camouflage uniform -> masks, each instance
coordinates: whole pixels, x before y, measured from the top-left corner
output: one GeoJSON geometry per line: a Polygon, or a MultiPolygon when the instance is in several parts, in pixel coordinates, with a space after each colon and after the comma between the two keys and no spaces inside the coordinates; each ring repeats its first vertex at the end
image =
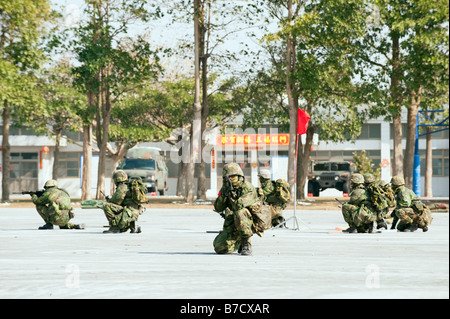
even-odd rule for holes
{"type": "Polygon", "coordinates": [[[264,204],[268,204],[271,214],[272,226],[274,227],[286,221],[282,215],[283,210],[286,208],[286,205],[290,198],[289,188],[284,187],[283,183],[287,184],[285,181],[280,179],[276,181],[272,181],[270,172],[267,170],[261,170],[259,176],[261,187],[257,189],[258,194],[264,204]]]}
{"type": "Polygon", "coordinates": [[[41,229],[53,229],[53,225],[57,225],[62,229],[83,229],[85,225],[77,225],[68,222],[75,216],[72,212],[71,200],[68,192],[64,189],[58,188],[56,180],[48,180],[44,186],[45,192],[39,197],[35,194],[32,195],[32,200],[39,214],[43,219],[46,224],[38,228],[41,229]]]}
{"type": "Polygon", "coordinates": [[[369,172],[364,175],[364,182],[366,190],[369,192],[372,207],[377,216],[376,221],[377,225],[377,229],[382,228],[387,229],[387,225],[384,219],[386,216],[386,209],[388,210],[389,206],[388,205],[388,199],[383,189],[380,185],[375,182],[375,176],[369,172]]]}
{"type": "Polygon", "coordinates": [[[108,201],[104,203],[102,208],[108,221],[110,226],[109,230],[105,231],[104,233],[111,233],[125,232],[130,229],[130,232],[141,232],[141,227],[134,225],[143,209],[141,205],[135,203],[132,199],[132,195],[128,183],[127,184],[128,179],[127,175],[124,171],[118,170],[113,175],[113,179],[116,185],[116,190],[112,197],[108,201]]]}
{"type": "Polygon", "coordinates": [[[223,229],[214,240],[213,244],[215,252],[219,254],[225,254],[232,253],[238,249],[242,255],[251,255],[251,246],[250,237],[255,233],[261,235],[264,229],[270,228],[270,215],[269,210],[265,211],[258,198],[256,190],[252,184],[244,180],[243,173],[238,164],[232,163],[224,166],[224,183],[219,193],[219,197],[215,200],[214,205],[215,211],[220,213],[224,219],[223,229]]]}
{"type": "MultiPolygon", "coordinates": [[[[394,176],[391,181],[396,198],[396,207],[392,214],[394,215],[394,221],[396,218],[399,222],[397,229],[399,231],[404,231],[409,232],[414,231],[418,228],[422,228],[424,232],[428,230],[428,226],[432,220],[431,210],[422,203],[417,195],[411,190],[405,187],[404,179],[398,176],[394,176]]],[[[395,226],[394,222],[393,229],[395,226]]]]}
{"type": "Polygon", "coordinates": [[[373,228],[373,222],[376,220],[377,216],[371,205],[370,199],[370,195],[363,185],[364,181],[364,177],[360,174],[353,174],[351,179],[352,187],[352,193],[351,191],[349,202],[342,206],[342,213],[345,221],[348,223],[349,227],[346,231],[352,233],[356,232],[361,233],[367,232],[372,232],[373,228]]]}

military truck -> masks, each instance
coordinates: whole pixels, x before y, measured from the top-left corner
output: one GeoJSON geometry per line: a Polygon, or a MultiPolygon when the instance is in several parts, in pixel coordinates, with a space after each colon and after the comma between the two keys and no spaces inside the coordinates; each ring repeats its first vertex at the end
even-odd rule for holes
{"type": "Polygon", "coordinates": [[[334,188],[348,194],[351,190],[350,180],[352,173],[356,171],[356,166],[350,162],[346,161],[311,161],[310,172],[308,176],[308,192],[314,196],[319,196],[321,191],[323,191],[329,188],[334,188]]]}
{"type": "Polygon", "coordinates": [[[129,150],[124,157],[119,163],[118,168],[125,171],[130,179],[140,177],[146,186],[149,193],[158,191],[161,196],[168,190],[168,170],[161,149],[153,147],[141,147],[137,146],[129,150]]]}

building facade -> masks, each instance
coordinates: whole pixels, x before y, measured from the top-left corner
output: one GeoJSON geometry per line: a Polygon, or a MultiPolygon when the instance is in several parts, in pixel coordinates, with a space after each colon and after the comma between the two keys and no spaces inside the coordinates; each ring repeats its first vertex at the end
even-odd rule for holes
{"type": "MultiPolygon", "coordinates": [[[[247,179],[254,185],[258,186],[257,174],[262,167],[270,169],[274,178],[287,178],[287,160],[289,144],[289,134],[270,129],[253,131],[236,131],[229,134],[221,135],[216,131],[211,132],[207,138],[208,146],[202,153],[206,156],[207,196],[215,199],[222,184],[222,169],[224,164],[233,161],[239,163],[247,179]]],[[[33,131],[22,128],[12,129],[10,134],[11,156],[10,168],[6,168],[1,165],[0,176],[6,172],[10,173],[10,193],[13,198],[22,191],[42,189],[46,181],[52,177],[53,159],[55,143],[52,138],[35,135],[33,131]]],[[[370,120],[363,127],[361,135],[355,140],[341,143],[330,143],[326,141],[316,141],[311,154],[311,160],[352,160],[354,151],[359,154],[363,149],[375,165],[382,164],[381,179],[389,181],[391,177],[391,161],[393,153],[392,124],[380,120],[370,120]]],[[[67,189],[73,198],[81,198],[82,152],[82,137],[80,133],[68,132],[62,142],[58,171],[58,184],[67,189]]],[[[434,197],[449,197],[449,130],[434,133],[432,137],[433,161],[433,177],[432,184],[434,197]]],[[[176,195],[178,172],[178,162],[173,160],[174,154],[178,155],[178,148],[163,142],[146,144],[161,148],[165,154],[169,171],[169,188],[165,195],[176,195]]],[[[421,164],[421,195],[424,195],[425,151],[426,147],[425,138],[419,138],[419,145],[421,164]]],[[[94,151],[92,170],[92,196],[96,192],[98,155],[94,151]]],[[[107,166],[105,190],[110,189],[112,173],[114,169],[112,161],[107,166]]],[[[406,131],[406,119],[404,119],[404,128],[406,131]]],[[[403,140],[403,148],[407,145],[403,140]]]]}

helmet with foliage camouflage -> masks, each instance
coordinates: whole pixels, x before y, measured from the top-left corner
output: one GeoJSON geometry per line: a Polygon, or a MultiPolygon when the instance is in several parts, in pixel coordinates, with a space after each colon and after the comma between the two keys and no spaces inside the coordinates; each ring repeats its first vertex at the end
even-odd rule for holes
{"type": "Polygon", "coordinates": [[[121,170],[118,170],[114,172],[112,177],[113,179],[116,184],[122,182],[124,182],[128,180],[128,177],[125,171],[121,170]]]}
{"type": "Polygon", "coordinates": [[[243,176],[244,176],[243,172],[239,165],[236,163],[228,163],[230,164],[226,164],[223,169],[223,176],[229,177],[234,175],[243,176]]]}
{"type": "Polygon", "coordinates": [[[385,187],[386,186],[390,184],[386,181],[384,180],[383,180],[381,180],[379,184],[381,187],[385,187]]]}
{"type": "Polygon", "coordinates": [[[52,179],[50,180],[49,180],[45,183],[44,188],[45,189],[53,187],[58,187],[57,185],[57,181],[52,179]]]}
{"type": "Polygon", "coordinates": [[[350,183],[357,184],[364,184],[364,178],[362,174],[356,173],[354,174],[353,174],[350,181],[352,182],[350,183]]]}
{"type": "Polygon", "coordinates": [[[405,184],[405,182],[403,178],[399,176],[393,176],[391,180],[391,184],[394,186],[400,186],[405,184]]]}
{"type": "Polygon", "coordinates": [[[261,169],[259,175],[257,175],[265,179],[271,179],[271,172],[267,169],[261,169]]]}
{"type": "Polygon", "coordinates": [[[364,183],[366,184],[370,184],[375,182],[375,178],[373,174],[369,173],[365,173],[367,174],[364,174],[364,183]]]}

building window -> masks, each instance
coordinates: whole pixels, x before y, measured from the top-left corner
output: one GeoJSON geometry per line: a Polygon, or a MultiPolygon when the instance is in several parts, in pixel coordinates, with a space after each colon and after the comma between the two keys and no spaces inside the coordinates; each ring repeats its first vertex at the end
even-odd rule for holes
{"type": "Polygon", "coordinates": [[[81,154],[77,152],[63,152],[59,154],[58,169],[58,176],[61,178],[77,178],[79,177],[80,165],[80,156],[81,154]]]}
{"type": "MultiPolygon", "coordinates": [[[[432,150],[432,176],[436,177],[440,177],[449,176],[449,150],[432,150]]],[[[420,163],[421,175],[425,177],[426,169],[426,151],[424,150],[419,151],[420,157],[420,163]]]]}
{"type": "Polygon", "coordinates": [[[381,137],[381,124],[363,124],[361,128],[361,135],[356,138],[357,140],[376,139],[380,139],[381,137]]]}

